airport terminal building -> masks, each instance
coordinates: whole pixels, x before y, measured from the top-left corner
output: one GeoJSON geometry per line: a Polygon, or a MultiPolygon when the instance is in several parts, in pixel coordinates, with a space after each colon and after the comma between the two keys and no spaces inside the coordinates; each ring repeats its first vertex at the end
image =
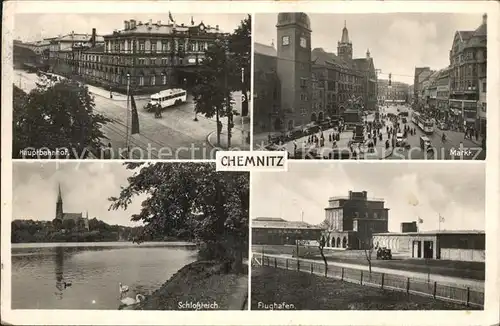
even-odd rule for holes
{"type": "Polygon", "coordinates": [[[456,231],[442,230],[440,231],[435,231],[380,233],[373,234],[373,245],[380,247],[386,247],[396,254],[409,258],[435,259],[461,261],[470,261],[485,262],[485,231],[456,231]]]}

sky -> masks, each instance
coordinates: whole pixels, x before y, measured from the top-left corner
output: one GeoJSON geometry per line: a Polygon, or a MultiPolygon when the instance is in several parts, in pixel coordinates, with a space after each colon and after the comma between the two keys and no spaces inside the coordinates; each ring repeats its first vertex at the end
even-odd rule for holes
{"type": "Polygon", "coordinates": [[[328,206],[328,197],[348,196],[348,191],[367,191],[368,197],[385,199],[385,207],[389,208],[389,232],[400,232],[400,222],[416,221],[418,215],[424,222],[418,226],[421,231],[439,230],[439,213],[446,220],[441,223],[441,230],[484,230],[485,220],[485,173],[484,164],[448,163],[444,164],[412,163],[348,163],[329,162],[310,164],[306,162],[295,162],[288,165],[288,172],[271,172],[252,173],[251,202],[251,218],[262,217],[279,217],[291,221],[301,221],[303,211],[303,221],[312,224],[320,224],[325,218],[324,208],[328,206]]]}
{"type": "Polygon", "coordinates": [[[62,163],[14,162],[13,167],[13,219],[54,220],[58,190],[58,186],[60,182],[63,200],[63,211],[67,213],[84,213],[88,210],[89,218],[95,217],[111,225],[137,226],[141,225],[130,221],[130,216],[135,213],[140,213],[141,203],[145,196],[136,197],[126,211],[120,210],[108,211],[111,202],[106,199],[112,196],[120,196],[120,187],[128,185],[127,177],[131,176],[133,171],[126,169],[121,162],[111,163],[62,163]]]}
{"type": "MultiPolygon", "coordinates": [[[[449,65],[449,51],[452,45],[455,32],[459,30],[474,30],[482,24],[482,14],[418,13],[390,13],[388,14],[308,14],[311,22],[312,36],[312,48],[322,48],[329,52],[337,53],[337,43],[341,38],[345,20],[353,48],[353,58],[361,58],[366,57],[366,52],[369,48],[376,69],[382,69],[379,78],[388,80],[388,74],[392,72],[392,80],[413,84],[414,67],[429,67],[436,70],[444,68],[449,65]]],[[[277,38],[276,30],[277,14],[255,14],[254,42],[270,45],[277,38]]]]}
{"type": "MultiPolygon", "coordinates": [[[[68,34],[72,32],[86,34],[84,33],[92,34],[92,28],[96,28],[97,35],[103,35],[110,34],[115,30],[122,30],[124,27],[124,21],[134,19],[137,21],[148,22],[150,18],[154,24],[159,21],[167,25],[169,17],[167,12],[160,14],[156,13],[131,15],[132,14],[93,14],[16,14],[14,21],[14,39],[20,39],[23,41],[32,41],[55,36],[68,34]]],[[[232,32],[239,26],[241,21],[247,17],[247,14],[181,14],[171,13],[174,19],[179,26],[182,22],[186,25],[191,25],[191,16],[196,24],[202,23],[215,27],[217,24],[223,32],[232,32]]]]}

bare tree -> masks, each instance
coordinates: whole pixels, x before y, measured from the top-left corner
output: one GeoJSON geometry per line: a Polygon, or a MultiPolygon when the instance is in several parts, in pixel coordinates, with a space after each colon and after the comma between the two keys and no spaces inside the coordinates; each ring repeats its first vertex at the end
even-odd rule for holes
{"type": "Polygon", "coordinates": [[[319,244],[319,250],[325,265],[325,269],[326,273],[328,271],[328,267],[327,260],[324,254],[324,248],[327,244],[331,237],[331,232],[333,228],[331,221],[327,218],[319,225],[321,228],[325,230],[321,236],[318,242],[319,244]]]}
{"type": "Polygon", "coordinates": [[[371,275],[372,269],[372,255],[374,248],[373,242],[371,239],[370,242],[368,245],[368,246],[363,242],[362,242],[364,249],[365,256],[368,263],[369,268],[369,272],[371,275]]]}

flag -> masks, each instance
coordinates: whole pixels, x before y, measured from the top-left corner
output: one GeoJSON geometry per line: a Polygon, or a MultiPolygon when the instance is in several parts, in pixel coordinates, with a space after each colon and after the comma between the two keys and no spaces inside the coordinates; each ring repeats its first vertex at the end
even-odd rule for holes
{"type": "Polygon", "coordinates": [[[191,16],[191,25],[194,25],[195,23],[193,19],[193,16],[191,16]]]}
{"type": "Polygon", "coordinates": [[[171,22],[175,22],[170,11],[169,12],[169,19],[171,22]]]}
{"type": "Polygon", "coordinates": [[[445,218],[443,216],[439,215],[439,222],[445,222],[445,218]]]}
{"type": "Polygon", "coordinates": [[[423,223],[423,219],[419,218],[418,219],[418,223],[421,224],[423,223]]]}
{"type": "Polygon", "coordinates": [[[138,113],[135,101],[132,94],[130,94],[131,106],[132,115],[131,128],[131,134],[138,134],[139,132],[139,122],[138,113]]]}

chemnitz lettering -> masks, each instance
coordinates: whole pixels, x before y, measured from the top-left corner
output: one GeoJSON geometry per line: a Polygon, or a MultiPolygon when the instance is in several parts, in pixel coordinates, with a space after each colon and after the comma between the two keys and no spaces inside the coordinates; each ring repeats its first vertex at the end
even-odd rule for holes
{"type": "Polygon", "coordinates": [[[231,166],[238,167],[284,167],[284,156],[270,156],[264,155],[266,156],[223,156],[221,159],[221,164],[227,167],[231,166]]]}

